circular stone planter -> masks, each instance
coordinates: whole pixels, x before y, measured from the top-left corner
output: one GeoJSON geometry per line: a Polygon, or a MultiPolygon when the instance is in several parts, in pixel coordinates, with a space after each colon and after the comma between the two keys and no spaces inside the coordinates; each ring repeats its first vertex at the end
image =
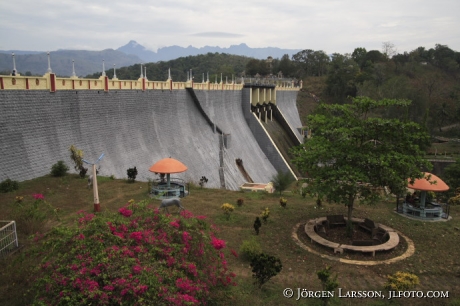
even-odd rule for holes
{"type": "MultiPolygon", "coordinates": [[[[379,245],[371,246],[355,246],[336,243],[325,239],[317,234],[314,229],[315,225],[320,224],[326,220],[326,216],[322,218],[320,218],[309,220],[306,224],[299,223],[293,228],[292,237],[298,245],[302,248],[323,258],[350,264],[363,265],[372,265],[387,264],[399,261],[409,257],[413,255],[415,251],[414,245],[411,239],[399,232],[389,227],[379,224],[379,227],[386,231],[390,236],[387,242],[379,245]],[[363,252],[369,252],[375,254],[376,251],[382,251],[389,250],[397,246],[399,242],[399,237],[402,237],[407,242],[408,247],[405,253],[397,257],[385,260],[373,260],[365,261],[345,259],[324,254],[312,249],[299,240],[297,234],[298,228],[304,224],[305,231],[309,238],[313,241],[322,245],[333,249],[335,253],[343,253],[343,250],[349,250],[363,252]]],[[[365,219],[353,218],[351,222],[363,222],[365,219]]]]}

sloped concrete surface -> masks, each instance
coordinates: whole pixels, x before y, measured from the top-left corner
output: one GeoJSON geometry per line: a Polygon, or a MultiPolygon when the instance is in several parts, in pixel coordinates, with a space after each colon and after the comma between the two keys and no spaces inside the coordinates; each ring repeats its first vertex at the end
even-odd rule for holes
{"type": "Polygon", "coordinates": [[[95,91],[63,92],[50,93],[43,91],[1,91],[0,96],[0,145],[1,165],[0,180],[8,178],[21,181],[44,175],[50,172],[51,166],[59,160],[64,160],[68,166],[72,166],[68,149],[72,143],[84,151],[84,159],[96,160],[102,152],[106,154],[100,164],[102,175],[113,175],[118,178],[127,178],[126,169],[136,166],[138,170],[138,181],[156,178],[155,174],[148,171],[149,167],[162,158],[173,157],[183,162],[190,170],[173,176],[196,182],[204,175],[209,179],[208,186],[219,188],[218,160],[219,154],[218,137],[204,120],[185,91],[152,91],[148,92],[124,91],[104,93],[95,91]]]}
{"type": "Polygon", "coordinates": [[[279,90],[281,91],[277,91],[277,103],[276,101],[277,106],[295,134],[302,143],[303,141],[303,136],[299,133],[298,128],[302,128],[302,123],[300,119],[298,110],[296,102],[298,91],[283,91],[279,90]]]}
{"type": "MultiPolygon", "coordinates": [[[[185,90],[167,91],[114,91],[106,92],[90,90],[86,91],[60,91],[53,93],[47,91],[3,90],[0,94],[0,182],[7,178],[22,181],[49,174],[52,165],[62,159],[75,173],[68,149],[72,144],[84,151],[84,159],[95,161],[102,153],[106,153],[100,164],[100,174],[107,176],[113,175],[117,178],[127,178],[127,169],[136,166],[139,172],[137,180],[143,181],[158,177],[147,169],[156,162],[166,157],[178,159],[188,167],[188,171],[173,176],[197,183],[202,175],[208,178],[207,187],[220,188],[219,134],[215,133],[198,109],[189,93],[185,90]]],[[[243,105],[242,91],[195,91],[208,116],[229,136],[229,147],[223,150],[224,173],[226,188],[235,190],[246,181],[236,165],[236,159],[241,158],[247,171],[255,182],[268,182],[277,171],[257,142],[245,117],[243,105]]]]}
{"type": "Polygon", "coordinates": [[[243,112],[243,107],[251,108],[248,100],[246,107],[242,98],[242,91],[194,91],[201,104],[211,121],[221,128],[224,134],[230,134],[230,145],[224,151],[224,170],[225,182],[228,189],[236,189],[246,182],[236,163],[236,158],[241,158],[246,171],[255,182],[268,183],[272,177],[276,174],[276,171],[260,147],[249,127],[246,123],[243,112]]]}

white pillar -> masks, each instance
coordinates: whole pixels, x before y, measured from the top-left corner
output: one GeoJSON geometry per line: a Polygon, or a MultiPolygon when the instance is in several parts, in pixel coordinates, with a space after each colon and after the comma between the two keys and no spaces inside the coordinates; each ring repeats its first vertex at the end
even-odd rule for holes
{"type": "Polygon", "coordinates": [[[93,175],[93,185],[94,203],[94,211],[96,212],[100,212],[100,206],[98,194],[97,177],[96,164],[94,164],[92,165],[93,175]]]}
{"type": "Polygon", "coordinates": [[[48,60],[48,66],[47,73],[52,73],[51,67],[50,64],[50,52],[47,52],[48,60]]]}

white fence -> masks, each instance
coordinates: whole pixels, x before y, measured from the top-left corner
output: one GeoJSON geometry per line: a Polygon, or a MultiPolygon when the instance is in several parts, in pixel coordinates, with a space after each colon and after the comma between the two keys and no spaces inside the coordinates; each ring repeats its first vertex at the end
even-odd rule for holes
{"type": "Polygon", "coordinates": [[[18,248],[18,242],[16,229],[16,225],[15,221],[0,221],[0,256],[6,255],[7,254],[16,248],[18,248]]]}

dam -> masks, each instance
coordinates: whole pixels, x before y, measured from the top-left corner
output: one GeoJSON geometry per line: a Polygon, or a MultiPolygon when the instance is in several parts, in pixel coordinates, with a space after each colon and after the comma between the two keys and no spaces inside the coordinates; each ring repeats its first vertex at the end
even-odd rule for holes
{"type": "Polygon", "coordinates": [[[84,159],[93,160],[104,153],[104,158],[100,164],[99,175],[127,178],[127,168],[137,167],[139,181],[159,178],[153,173],[148,171],[149,167],[163,158],[171,157],[179,160],[189,168],[186,172],[175,175],[187,182],[197,183],[202,176],[208,177],[207,187],[236,190],[247,181],[236,161],[241,160],[247,173],[254,182],[269,182],[278,171],[289,172],[297,179],[297,176],[263,126],[262,120],[270,120],[268,115],[263,119],[254,112],[254,108],[268,106],[275,110],[284,129],[289,129],[288,133],[302,140],[299,130],[301,124],[296,105],[296,99],[299,87],[289,83],[253,86],[249,83],[195,83],[191,80],[185,82],[161,81],[108,79],[105,75],[98,79],[60,78],[50,72],[41,77],[0,76],[0,182],[7,178],[20,181],[27,180],[49,174],[52,165],[61,159],[73,170],[69,149],[72,144],[84,151],[84,159]]]}

